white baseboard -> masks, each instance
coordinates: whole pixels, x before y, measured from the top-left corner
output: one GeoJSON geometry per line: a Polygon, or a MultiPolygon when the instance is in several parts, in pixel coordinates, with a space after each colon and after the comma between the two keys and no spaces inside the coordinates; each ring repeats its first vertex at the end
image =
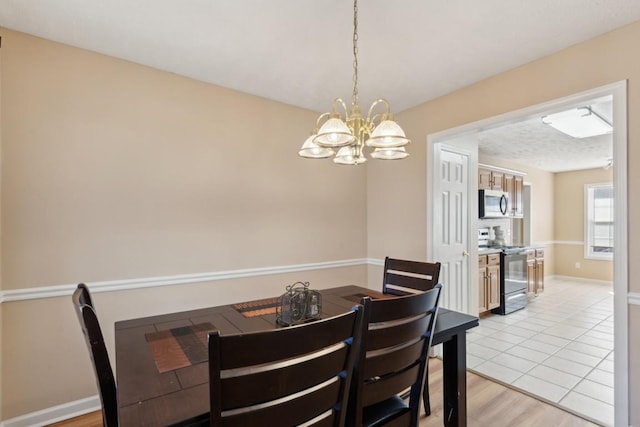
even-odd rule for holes
{"type": "Polygon", "coordinates": [[[628,303],[634,305],[640,305],[640,293],[638,292],[631,292],[629,293],[628,294],[628,303]]]}
{"type": "Polygon", "coordinates": [[[613,281],[598,280],[579,277],[573,276],[554,275],[550,276],[546,276],[544,277],[549,279],[568,280],[574,280],[578,281],[591,283],[595,284],[599,284],[611,286],[613,285],[613,281]]]}
{"type": "Polygon", "coordinates": [[[37,427],[44,426],[99,410],[101,406],[98,395],[93,396],[48,408],[30,413],[0,422],[0,427],[37,427]]]}

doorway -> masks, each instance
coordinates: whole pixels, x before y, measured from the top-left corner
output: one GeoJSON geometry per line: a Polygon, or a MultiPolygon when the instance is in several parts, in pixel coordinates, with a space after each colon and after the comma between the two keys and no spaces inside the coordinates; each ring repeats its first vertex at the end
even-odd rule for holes
{"type": "MultiPolygon", "coordinates": [[[[470,141],[475,141],[477,148],[477,133],[486,130],[521,121],[527,118],[560,111],[599,97],[611,96],[613,104],[613,175],[615,208],[615,235],[616,257],[614,265],[613,282],[614,295],[613,304],[614,343],[616,356],[613,363],[615,368],[615,425],[625,425],[628,421],[628,336],[627,321],[628,317],[627,294],[628,285],[627,280],[628,261],[627,256],[626,226],[628,213],[624,196],[627,190],[626,151],[627,147],[626,130],[626,82],[623,81],[564,98],[498,116],[428,136],[427,141],[427,151],[429,158],[428,196],[431,201],[438,178],[434,152],[436,144],[462,141],[467,147],[470,141]]],[[[472,260],[477,256],[477,246],[472,245],[478,225],[477,215],[470,202],[468,224],[470,246],[468,251],[472,260]]],[[[439,214],[435,209],[431,208],[427,214],[427,230],[432,237],[435,222],[434,218],[439,214]]],[[[470,194],[478,187],[473,175],[474,167],[473,159],[470,164],[469,183],[470,194]]],[[[438,254],[438,242],[430,237],[427,241],[427,246],[431,253],[438,254]]],[[[477,289],[477,275],[468,272],[472,289],[477,289]]],[[[467,312],[473,313],[476,309],[471,295],[467,312]]],[[[522,234],[526,235],[526,227],[522,234]]]]}

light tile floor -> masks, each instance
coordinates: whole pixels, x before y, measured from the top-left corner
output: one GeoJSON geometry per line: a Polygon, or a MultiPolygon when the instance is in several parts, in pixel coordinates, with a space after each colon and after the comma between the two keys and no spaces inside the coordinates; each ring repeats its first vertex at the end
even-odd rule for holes
{"type": "Polygon", "coordinates": [[[614,424],[613,389],[613,303],[612,286],[565,278],[546,280],[544,292],[530,302],[526,308],[505,316],[491,314],[481,319],[479,326],[469,331],[467,337],[467,364],[469,369],[482,375],[496,379],[607,426],[614,424]]]}

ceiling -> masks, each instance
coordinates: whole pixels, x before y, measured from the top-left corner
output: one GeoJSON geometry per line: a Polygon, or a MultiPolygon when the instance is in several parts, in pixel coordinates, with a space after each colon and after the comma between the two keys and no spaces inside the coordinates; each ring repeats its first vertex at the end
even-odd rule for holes
{"type": "MultiPolygon", "coordinates": [[[[530,166],[551,172],[560,172],[605,167],[613,157],[613,143],[612,134],[608,134],[578,139],[567,135],[543,123],[541,114],[530,117],[526,117],[521,120],[490,129],[480,131],[477,135],[479,151],[481,155],[530,166]]],[[[612,96],[574,105],[580,107],[590,106],[597,114],[611,124],[613,113],[612,96]]]]}
{"type": "MultiPolygon", "coordinates": [[[[145,65],[214,84],[316,111],[327,111],[336,96],[350,100],[352,89],[352,49],[353,3],[346,0],[69,0],[0,0],[0,26],[145,65]]],[[[473,0],[404,0],[400,1],[368,0],[359,3],[359,90],[361,103],[365,109],[375,98],[387,98],[396,113],[451,92],[493,75],[521,65],[640,19],[640,0],[539,0],[535,1],[473,0]]]]}

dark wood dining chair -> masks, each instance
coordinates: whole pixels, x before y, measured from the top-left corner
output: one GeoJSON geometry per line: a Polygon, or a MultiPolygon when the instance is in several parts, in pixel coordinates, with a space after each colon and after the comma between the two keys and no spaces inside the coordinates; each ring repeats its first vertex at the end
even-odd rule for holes
{"type": "Polygon", "coordinates": [[[81,283],[77,285],[77,289],[76,291],[80,290],[79,292],[78,299],[78,303],[83,305],[87,305],[91,307],[95,310],[95,309],[89,289],[87,285],[83,283],[81,283]]]}
{"type": "Polygon", "coordinates": [[[116,427],[119,423],[116,381],[114,377],[108,354],[99,322],[95,311],[92,302],[88,287],[83,284],[79,284],[73,294],[72,298],[73,302],[89,352],[93,366],[102,406],[103,425],[107,427],[116,427]]]}
{"type": "Polygon", "coordinates": [[[210,400],[211,404],[210,422],[212,426],[291,426],[301,424],[319,426],[344,426],[353,366],[359,345],[363,309],[357,305],[353,310],[339,316],[291,327],[244,334],[222,335],[217,331],[209,333],[210,400]]]}
{"type": "MultiPolygon", "coordinates": [[[[397,259],[386,257],[385,262],[383,276],[383,293],[391,295],[405,295],[413,293],[416,291],[424,291],[432,289],[438,283],[441,266],[440,262],[432,263],[397,259]]],[[[427,415],[431,414],[428,375],[428,364],[427,366],[427,372],[423,394],[424,408],[427,415]]]]}
{"type": "Polygon", "coordinates": [[[438,283],[431,291],[386,299],[373,300],[368,297],[363,298],[364,314],[360,353],[354,369],[354,383],[349,406],[349,425],[375,427],[384,425],[403,426],[417,426],[421,396],[424,384],[429,350],[431,344],[442,286],[438,283]],[[399,395],[410,387],[408,404],[399,395]]]}
{"type": "Polygon", "coordinates": [[[424,291],[432,289],[438,283],[441,265],[439,262],[432,263],[397,259],[386,257],[385,260],[383,276],[383,293],[394,295],[405,295],[419,291],[424,291]]]}

